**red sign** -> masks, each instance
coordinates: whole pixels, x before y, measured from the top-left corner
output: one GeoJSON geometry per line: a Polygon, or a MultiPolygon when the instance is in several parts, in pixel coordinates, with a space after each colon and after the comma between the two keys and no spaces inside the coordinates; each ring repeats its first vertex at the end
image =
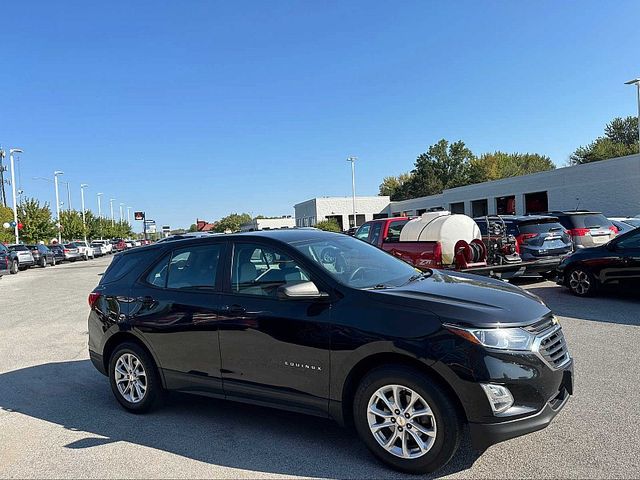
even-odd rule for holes
{"type": "Polygon", "coordinates": [[[140,211],[136,212],[134,212],[134,219],[137,220],[144,220],[145,218],[145,213],[140,211]]]}

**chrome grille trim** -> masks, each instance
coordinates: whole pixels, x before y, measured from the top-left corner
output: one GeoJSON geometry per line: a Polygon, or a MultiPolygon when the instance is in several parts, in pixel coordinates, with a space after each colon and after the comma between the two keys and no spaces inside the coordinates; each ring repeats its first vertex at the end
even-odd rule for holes
{"type": "Polygon", "coordinates": [[[563,332],[560,325],[556,324],[551,330],[545,328],[546,333],[536,336],[531,350],[548,366],[553,370],[558,370],[567,364],[571,359],[563,332]]]}

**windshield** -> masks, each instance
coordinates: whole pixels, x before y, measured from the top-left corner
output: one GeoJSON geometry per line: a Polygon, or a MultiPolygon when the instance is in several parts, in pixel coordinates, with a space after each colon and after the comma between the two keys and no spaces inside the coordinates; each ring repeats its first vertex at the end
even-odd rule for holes
{"type": "Polygon", "coordinates": [[[295,242],[291,245],[324,269],[329,275],[342,284],[354,288],[360,289],[394,287],[405,284],[418,273],[412,266],[363,241],[344,235],[336,235],[335,237],[295,242]]]}

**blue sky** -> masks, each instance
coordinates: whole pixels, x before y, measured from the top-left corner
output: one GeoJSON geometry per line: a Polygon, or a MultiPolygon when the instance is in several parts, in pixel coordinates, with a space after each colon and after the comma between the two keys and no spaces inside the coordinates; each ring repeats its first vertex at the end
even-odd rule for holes
{"type": "Polygon", "coordinates": [[[410,170],[417,155],[441,138],[464,140],[475,153],[497,150],[546,153],[560,166],[577,146],[593,140],[612,117],[636,114],[634,90],[623,82],[640,75],[638,58],[640,1],[554,1],[212,1],[87,2],[83,1],[4,2],[0,38],[0,145],[25,149],[20,161],[21,185],[26,194],[53,203],[53,186],[32,176],[51,176],[54,169],[64,170],[73,190],[73,207],[80,207],[79,183],[88,183],[87,206],[95,210],[97,191],[146,212],[148,217],[173,227],[188,226],[197,217],[213,220],[235,210],[267,215],[291,214],[295,203],[320,195],[350,195],[351,181],[347,155],[357,155],[357,193],[375,195],[382,177],[410,170]]]}

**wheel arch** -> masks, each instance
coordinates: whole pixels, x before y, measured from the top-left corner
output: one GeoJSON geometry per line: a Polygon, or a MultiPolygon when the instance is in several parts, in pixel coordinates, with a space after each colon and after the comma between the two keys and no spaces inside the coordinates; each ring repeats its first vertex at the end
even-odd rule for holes
{"type": "Polygon", "coordinates": [[[149,355],[153,361],[156,372],[161,380],[164,389],[165,385],[165,380],[157,359],[150,347],[136,335],[128,331],[117,331],[104,343],[102,360],[105,371],[109,374],[109,366],[111,355],[120,344],[125,343],[133,343],[144,349],[149,355]]]}
{"type": "Polygon", "coordinates": [[[418,371],[423,374],[431,381],[439,386],[455,404],[455,408],[459,415],[461,420],[467,423],[466,411],[460,399],[455,391],[447,381],[434,369],[414,358],[398,353],[376,353],[362,359],[354,365],[345,379],[342,390],[341,403],[341,408],[332,415],[340,414],[342,418],[336,419],[341,423],[352,426],[353,422],[352,406],[356,391],[361,381],[368,373],[377,368],[388,366],[404,366],[418,371]]]}

